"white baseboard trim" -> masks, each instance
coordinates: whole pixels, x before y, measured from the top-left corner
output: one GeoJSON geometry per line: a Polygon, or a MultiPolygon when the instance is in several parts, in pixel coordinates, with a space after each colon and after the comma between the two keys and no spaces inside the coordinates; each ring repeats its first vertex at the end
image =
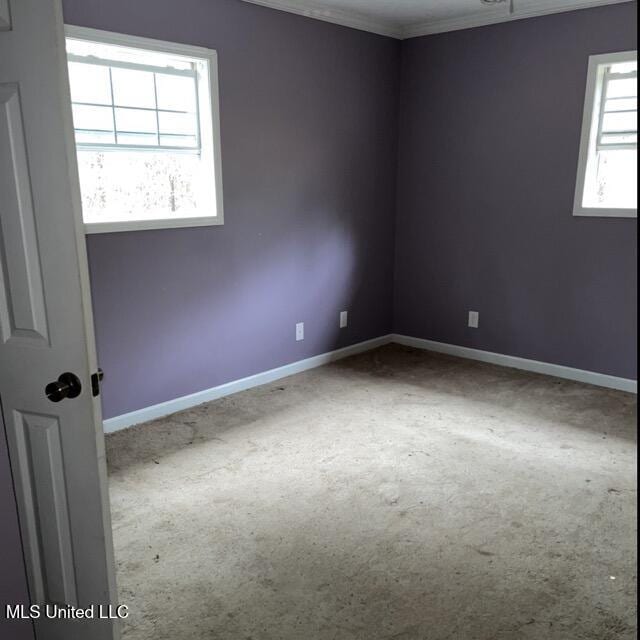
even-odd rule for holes
{"type": "Polygon", "coordinates": [[[112,433],[140,423],[163,417],[195,406],[210,401],[271,382],[298,373],[353,355],[370,350],[391,342],[391,335],[386,335],[336,350],[291,363],[283,366],[181,397],[108,419],[103,422],[103,429],[105,433],[112,433]]]}
{"type": "Polygon", "coordinates": [[[391,341],[403,345],[489,363],[562,378],[637,394],[637,380],[623,378],[580,369],[485,351],[472,348],[449,344],[397,334],[391,334],[391,341]]]}
{"type": "Polygon", "coordinates": [[[159,418],[238,392],[269,383],[288,376],[321,366],[340,359],[376,348],[392,342],[411,347],[538,373],[633,393],[637,393],[637,381],[589,371],[470,348],[397,334],[389,334],[299,361],[185,396],[108,419],[103,422],[104,433],[111,433],[141,423],[159,418]]]}

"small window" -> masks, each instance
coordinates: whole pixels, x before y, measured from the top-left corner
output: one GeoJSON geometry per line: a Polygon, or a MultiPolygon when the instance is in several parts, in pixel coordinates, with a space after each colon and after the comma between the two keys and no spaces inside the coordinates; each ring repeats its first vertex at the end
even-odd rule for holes
{"type": "Polygon", "coordinates": [[[66,42],[71,98],[85,228],[87,232],[104,232],[141,229],[219,224],[223,223],[216,54],[212,50],[68,26],[66,42]]]}
{"type": "Polygon", "coordinates": [[[578,171],[574,205],[574,215],[637,217],[637,51],[620,53],[591,56],[589,62],[578,171]]]}

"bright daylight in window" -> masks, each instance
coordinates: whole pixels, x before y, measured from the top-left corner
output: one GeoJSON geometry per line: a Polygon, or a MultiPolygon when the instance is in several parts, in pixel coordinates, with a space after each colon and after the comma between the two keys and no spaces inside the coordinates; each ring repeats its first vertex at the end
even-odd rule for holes
{"type": "Polygon", "coordinates": [[[590,59],[582,137],[574,214],[584,215],[637,216],[637,59],[636,52],[596,55],[590,59]]]}
{"type": "Polygon", "coordinates": [[[215,53],[204,49],[171,45],[135,38],[105,35],[97,39],[94,34],[84,37],[72,32],[66,40],[73,116],[82,199],[83,217],[88,232],[212,224],[221,224],[222,216],[216,69],[215,53]]]}

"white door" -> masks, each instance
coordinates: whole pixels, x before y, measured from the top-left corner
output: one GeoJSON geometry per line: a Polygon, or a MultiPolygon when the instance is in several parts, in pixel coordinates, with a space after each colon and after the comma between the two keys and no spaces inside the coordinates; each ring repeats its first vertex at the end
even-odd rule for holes
{"type": "MultiPolygon", "coordinates": [[[[17,500],[32,603],[82,606],[115,604],[116,596],[104,449],[99,403],[92,393],[91,374],[96,371],[95,352],[70,105],[60,0],[0,0],[0,395],[17,500]],[[45,393],[46,386],[68,372],[77,376],[81,393],[68,375],[48,391],[54,400],[68,392],[68,397],[54,403],[45,393]]],[[[42,618],[35,623],[37,640],[111,640],[117,637],[117,625],[110,621],[52,621],[42,618]]]]}

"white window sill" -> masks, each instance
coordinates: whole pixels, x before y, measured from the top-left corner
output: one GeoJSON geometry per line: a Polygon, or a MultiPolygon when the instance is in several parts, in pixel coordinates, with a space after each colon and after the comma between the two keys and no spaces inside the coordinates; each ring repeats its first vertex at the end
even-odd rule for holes
{"type": "Polygon", "coordinates": [[[199,217],[168,219],[151,219],[147,220],[115,221],[95,223],[84,223],[84,229],[86,234],[90,234],[159,229],[170,229],[188,227],[213,226],[223,225],[224,221],[222,216],[212,216],[208,217],[199,217]]]}

